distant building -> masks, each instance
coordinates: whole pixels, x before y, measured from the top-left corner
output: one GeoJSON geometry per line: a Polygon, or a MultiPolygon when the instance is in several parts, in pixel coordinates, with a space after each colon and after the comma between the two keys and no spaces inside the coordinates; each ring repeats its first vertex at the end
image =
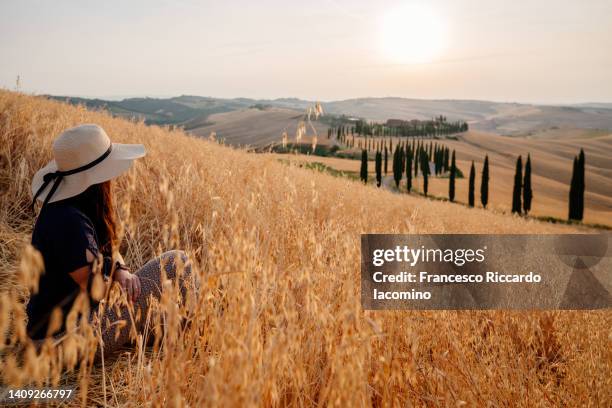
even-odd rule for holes
{"type": "Polygon", "coordinates": [[[386,123],[386,126],[389,127],[398,127],[405,126],[410,124],[410,121],[403,120],[399,119],[388,119],[386,123]]]}

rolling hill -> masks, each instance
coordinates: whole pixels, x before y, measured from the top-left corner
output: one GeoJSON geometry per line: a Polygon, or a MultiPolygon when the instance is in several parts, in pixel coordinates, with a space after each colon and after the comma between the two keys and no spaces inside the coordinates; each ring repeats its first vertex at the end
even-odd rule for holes
{"type": "MultiPolygon", "coordinates": [[[[284,108],[267,107],[238,110],[210,115],[205,122],[191,129],[190,133],[198,136],[207,137],[214,131],[217,138],[227,144],[235,146],[248,146],[259,148],[279,142],[284,131],[293,139],[299,122],[304,118],[303,111],[284,108]]],[[[313,125],[317,131],[322,143],[327,134],[328,126],[320,122],[312,121],[313,125]]],[[[313,135],[312,129],[308,128],[308,134],[313,135]]]]}

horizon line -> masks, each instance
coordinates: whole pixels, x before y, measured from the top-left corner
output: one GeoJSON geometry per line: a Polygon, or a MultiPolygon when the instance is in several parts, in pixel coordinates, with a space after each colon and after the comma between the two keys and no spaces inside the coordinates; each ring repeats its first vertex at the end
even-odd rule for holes
{"type": "MultiPolygon", "coordinates": [[[[388,96],[367,96],[351,97],[339,99],[318,100],[294,96],[287,96],[260,98],[245,96],[219,97],[220,96],[200,95],[187,93],[173,94],[136,94],[114,95],[61,94],[42,93],[19,91],[36,96],[44,96],[74,98],[93,99],[107,100],[116,102],[129,99],[145,98],[156,99],[169,99],[183,97],[194,97],[224,100],[249,99],[255,101],[276,101],[286,99],[292,99],[304,102],[315,103],[333,103],[364,99],[400,99],[422,101],[477,102],[485,102],[501,104],[513,104],[543,106],[564,106],[595,105],[599,104],[608,105],[612,105],[612,101],[595,101],[589,100],[577,102],[530,102],[514,100],[504,100],[468,98],[454,98],[450,97],[438,98],[414,97],[386,95],[388,96]]],[[[18,91],[6,87],[1,88],[10,91],[18,91]]]]}

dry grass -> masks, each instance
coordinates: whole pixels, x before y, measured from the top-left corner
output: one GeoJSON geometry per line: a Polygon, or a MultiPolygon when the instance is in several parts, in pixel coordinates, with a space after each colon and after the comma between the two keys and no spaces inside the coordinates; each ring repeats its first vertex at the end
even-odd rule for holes
{"type": "Polygon", "coordinates": [[[21,335],[16,286],[7,280],[7,276],[22,275],[34,267],[29,256],[17,267],[34,220],[29,210],[29,183],[33,172],[49,159],[52,138],[66,127],[90,121],[102,125],[115,141],[144,143],[150,153],[116,183],[121,220],[126,227],[123,249],[128,263],[135,267],[171,245],[186,249],[204,281],[197,299],[178,309],[169,290],[161,305],[168,311],[167,336],[151,351],[138,347],[103,369],[74,353],[74,348],[87,352],[86,342],[95,338],[94,332],[72,336],[62,356],[50,347],[37,357],[30,347],[22,367],[9,352],[1,354],[0,368],[4,382],[19,383],[28,380],[77,382],[82,397],[72,403],[126,406],[155,405],[283,406],[287,405],[396,406],[511,406],[610,406],[611,398],[610,312],[363,312],[359,302],[359,234],[369,232],[405,233],[564,232],[572,229],[380,191],[352,182],[281,164],[273,157],[249,154],[188,136],[33,97],[0,91],[0,260],[3,274],[0,321],[0,333],[8,325],[13,340],[21,335]],[[76,366],[74,374],[59,375],[60,365],[76,366]],[[180,314],[192,321],[186,330],[176,323],[180,314]],[[9,309],[18,314],[16,319],[6,320],[9,309]]]}

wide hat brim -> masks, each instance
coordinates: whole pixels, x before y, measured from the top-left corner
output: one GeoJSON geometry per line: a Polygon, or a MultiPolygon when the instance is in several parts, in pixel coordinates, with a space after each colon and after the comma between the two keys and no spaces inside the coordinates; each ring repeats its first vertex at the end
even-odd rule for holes
{"type": "MultiPolygon", "coordinates": [[[[81,172],[69,175],[63,177],[57,189],[53,195],[48,201],[50,203],[73,197],[83,192],[90,186],[114,179],[126,171],[130,168],[134,160],[145,156],[146,152],[144,146],[139,144],[125,144],[113,143],[112,151],[104,160],[93,167],[81,172]]],[[[58,170],[55,160],[53,160],[35,174],[32,181],[32,193],[34,196],[44,183],[44,176],[49,173],[52,173],[58,170]]],[[[44,201],[52,187],[53,183],[49,183],[47,187],[40,193],[37,200],[44,201]]]]}

